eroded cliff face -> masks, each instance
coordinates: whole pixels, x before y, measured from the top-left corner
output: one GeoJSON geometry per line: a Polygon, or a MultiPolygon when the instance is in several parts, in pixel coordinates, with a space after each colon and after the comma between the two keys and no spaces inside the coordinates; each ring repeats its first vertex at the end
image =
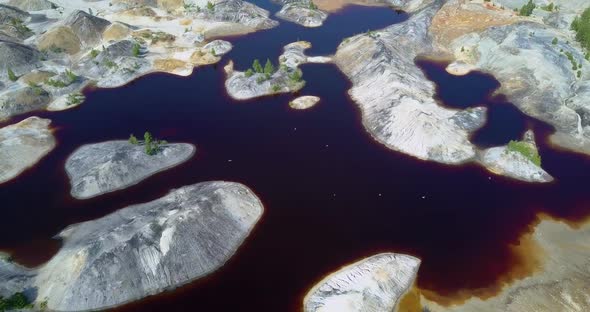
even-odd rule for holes
{"type": "Polygon", "coordinates": [[[255,226],[263,212],[263,205],[251,190],[241,184],[226,182],[205,182],[174,190],[167,195],[152,202],[130,206],[102,218],[70,226],[58,234],[63,241],[62,249],[46,264],[35,270],[29,270],[0,260],[0,295],[31,289],[36,291],[35,304],[46,302],[47,308],[53,311],[74,311],[102,309],[118,305],[175,288],[217,270],[233,255],[255,226]]]}
{"type": "Polygon", "coordinates": [[[420,260],[412,256],[390,253],[385,253],[372,256],[347,266],[331,274],[316,285],[313,289],[309,291],[304,300],[303,312],[330,312],[334,311],[345,312],[355,312],[359,311],[368,312],[394,311],[400,299],[411,287],[415,278],[420,264],[420,260]]]}

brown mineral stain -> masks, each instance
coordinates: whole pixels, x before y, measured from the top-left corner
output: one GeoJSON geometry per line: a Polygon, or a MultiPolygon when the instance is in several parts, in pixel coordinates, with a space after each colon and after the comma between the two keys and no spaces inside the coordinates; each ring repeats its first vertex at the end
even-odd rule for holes
{"type": "Polygon", "coordinates": [[[448,293],[442,293],[441,291],[428,289],[419,289],[419,291],[427,300],[435,302],[443,306],[459,305],[464,303],[469,299],[475,297],[484,300],[497,296],[507,286],[518,280],[531,276],[542,270],[542,259],[544,259],[544,251],[534,239],[532,235],[532,231],[541,220],[539,217],[529,228],[529,230],[522,235],[518,241],[509,246],[510,253],[509,266],[509,271],[501,275],[487,287],[472,289],[461,289],[448,293]]]}
{"type": "Polygon", "coordinates": [[[421,298],[420,291],[415,284],[408,290],[408,292],[404,294],[400,300],[396,310],[396,312],[422,312],[423,310],[421,303],[421,298]]]}

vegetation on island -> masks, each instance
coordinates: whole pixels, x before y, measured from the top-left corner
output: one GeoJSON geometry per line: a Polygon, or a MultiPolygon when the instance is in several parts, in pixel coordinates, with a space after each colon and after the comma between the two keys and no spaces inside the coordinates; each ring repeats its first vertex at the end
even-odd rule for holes
{"type": "Polygon", "coordinates": [[[142,141],[138,140],[132,133],[127,141],[133,145],[144,145],[144,150],[146,154],[152,156],[157,154],[162,149],[162,145],[168,144],[166,140],[159,140],[154,138],[151,133],[146,131],[144,134],[144,140],[142,141]]]}
{"type": "Polygon", "coordinates": [[[8,68],[7,70],[7,74],[10,81],[14,82],[18,80],[18,76],[13,72],[11,68],[8,68]]]}
{"type": "Polygon", "coordinates": [[[520,141],[511,140],[507,146],[507,150],[510,151],[519,153],[536,165],[541,167],[541,158],[536,148],[529,143],[520,141]]]}
{"type": "Polygon", "coordinates": [[[67,106],[70,106],[77,105],[83,102],[85,98],[85,97],[82,93],[76,92],[77,93],[72,93],[67,96],[67,103],[66,101],[67,106]]]}
{"type": "Polygon", "coordinates": [[[47,79],[44,84],[58,88],[63,88],[68,86],[77,81],[79,77],[71,71],[67,69],[66,68],[65,74],[66,78],[64,82],[64,80],[54,79],[47,79]]]}
{"type": "Polygon", "coordinates": [[[532,15],[533,12],[536,7],[536,4],[531,0],[529,0],[527,4],[523,5],[519,11],[519,15],[524,16],[528,16],[532,15]]]}
{"type": "Polygon", "coordinates": [[[576,32],[576,39],[587,51],[586,55],[586,59],[590,60],[590,6],[582,14],[582,15],[575,18],[571,25],[571,29],[576,32]]]}
{"type": "Polygon", "coordinates": [[[18,292],[7,298],[0,297],[0,312],[15,310],[22,309],[29,309],[33,307],[26,296],[22,292],[18,292]]]}
{"type": "Polygon", "coordinates": [[[317,10],[318,8],[313,1],[310,1],[309,5],[309,9],[313,10],[317,10]]]}

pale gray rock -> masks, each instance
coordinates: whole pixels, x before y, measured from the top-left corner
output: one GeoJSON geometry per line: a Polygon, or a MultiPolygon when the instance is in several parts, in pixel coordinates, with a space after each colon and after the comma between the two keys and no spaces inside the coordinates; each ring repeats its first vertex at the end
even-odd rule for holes
{"type": "Polygon", "coordinates": [[[31,87],[31,86],[17,88],[16,90],[9,90],[1,94],[0,95],[0,121],[11,117],[29,112],[46,109],[51,100],[50,94],[45,90],[38,86],[31,87]]]}
{"type": "Polygon", "coordinates": [[[360,312],[376,312],[393,311],[402,296],[412,287],[418,271],[420,260],[412,256],[390,253],[384,253],[367,258],[341,269],[325,278],[310,290],[304,300],[303,312],[360,312]]]}
{"type": "Polygon", "coordinates": [[[55,139],[49,127],[50,120],[36,117],[30,117],[18,123],[0,129],[0,183],[8,181],[16,177],[21,173],[34,165],[54,148],[56,144],[55,139]]]}
{"type": "Polygon", "coordinates": [[[251,190],[241,184],[226,182],[206,182],[180,188],[157,200],[124,208],[102,218],[70,226],[58,235],[64,242],[58,253],[45,265],[35,270],[25,270],[21,268],[8,266],[0,261],[0,292],[36,289],[35,304],[47,301],[47,309],[53,311],[83,311],[109,308],[175,288],[207,275],[220,268],[237,250],[255,226],[263,212],[262,203],[251,190]]]}
{"type": "Polygon", "coordinates": [[[213,10],[204,9],[197,15],[200,17],[211,20],[227,22],[231,22],[243,25],[248,26],[254,29],[269,29],[277,26],[279,23],[269,18],[270,13],[268,11],[248,2],[240,0],[221,0],[223,1],[216,2],[213,10]]]}
{"type": "Polygon", "coordinates": [[[8,5],[18,8],[25,11],[37,11],[53,9],[57,8],[57,5],[52,2],[48,0],[9,0],[8,5]]]}
{"type": "Polygon", "coordinates": [[[307,0],[303,0],[299,1],[283,1],[285,2],[282,8],[276,15],[282,19],[296,23],[306,27],[318,27],[322,26],[324,21],[327,19],[328,15],[327,13],[316,8],[312,8],[311,1],[307,0]]]}
{"type": "Polygon", "coordinates": [[[0,24],[8,24],[12,22],[14,20],[18,20],[23,22],[27,22],[30,18],[30,14],[27,12],[12,6],[1,4],[0,5],[0,24]]]}
{"type": "Polygon", "coordinates": [[[316,96],[302,96],[295,99],[289,103],[289,106],[294,109],[301,110],[309,109],[310,108],[316,105],[320,100],[320,98],[316,96]]]}
{"type": "MultiPolygon", "coordinates": [[[[438,1],[413,15],[405,22],[393,25],[380,31],[372,32],[346,39],[338,48],[334,61],[353,83],[353,88],[348,92],[361,109],[364,126],[375,139],[390,148],[421,159],[453,164],[458,164],[473,160],[476,156],[476,149],[469,140],[470,133],[484,122],[485,114],[474,111],[466,113],[441,107],[433,98],[435,91],[434,84],[428,80],[414,62],[415,58],[434,51],[428,31],[433,17],[443,2],[438,1]]],[[[415,6],[423,3],[411,2],[415,6]]]]}
{"type": "Polygon", "coordinates": [[[9,68],[18,76],[26,74],[39,66],[42,54],[37,50],[25,45],[13,42],[0,40],[0,63],[0,77],[7,79],[7,72],[9,68]]]}
{"type": "Polygon", "coordinates": [[[73,12],[64,20],[64,24],[70,27],[80,40],[84,46],[92,48],[99,44],[102,40],[102,35],[104,31],[111,23],[107,20],[101,18],[87,13],[83,11],[78,10],[73,12]]]}
{"type": "Polygon", "coordinates": [[[231,51],[233,45],[229,42],[224,40],[215,40],[205,45],[203,48],[206,51],[215,51],[214,55],[218,56],[219,55],[223,55],[231,51]]]}
{"type": "Polygon", "coordinates": [[[195,151],[195,146],[188,144],[166,144],[154,155],[146,155],[143,145],[133,145],[126,141],[111,141],[101,143],[85,145],[76,150],[67,160],[65,167],[70,180],[72,196],[78,199],[86,199],[129,187],[157,173],[178,165],[191,158],[195,151]]]}

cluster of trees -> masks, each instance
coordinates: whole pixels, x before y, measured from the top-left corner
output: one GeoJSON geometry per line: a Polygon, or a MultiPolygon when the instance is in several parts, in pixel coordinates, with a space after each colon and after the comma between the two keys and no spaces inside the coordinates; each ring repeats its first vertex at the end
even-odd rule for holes
{"type": "Polygon", "coordinates": [[[144,146],[144,150],[146,154],[151,156],[157,154],[161,149],[161,145],[164,145],[168,143],[164,140],[159,140],[154,138],[151,134],[151,133],[146,131],[144,134],[144,140],[145,141],[141,142],[132,134],[130,136],[128,142],[133,145],[138,145],[143,144],[144,146]]]}
{"type": "MultiPolygon", "coordinates": [[[[571,29],[576,32],[576,40],[580,42],[582,46],[590,52],[590,8],[587,8],[582,14],[581,16],[575,18],[571,25],[571,29]]],[[[586,53],[586,58],[590,60],[590,53],[586,53]]]]}
{"type": "Polygon", "coordinates": [[[537,166],[541,166],[541,158],[536,149],[530,144],[526,142],[518,141],[511,140],[508,144],[507,149],[510,151],[516,152],[521,154],[532,162],[537,166]]]}
{"type": "Polygon", "coordinates": [[[529,0],[527,4],[523,5],[523,6],[519,11],[519,15],[524,16],[528,16],[532,15],[533,10],[536,8],[536,4],[531,0],[529,0]]]}
{"type": "Polygon", "coordinates": [[[68,86],[75,82],[76,82],[79,77],[71,71],[67,69],[66,69],[65,73],[66,77],[66,81],[54,79],[48,79],[44,82],[48,85],[58,88],[63,88],[68,86]]]}
{"type": "Polygon", "coordinates": [[[247,77],[252,77],[255,73],[259,74],[263,74],[263,76],[259,77],[259,83],[260,83],[271,78],[272,74],[273,74],[277,71],[275,67],[270,60],[271,59],[267,59],[265,66],[263,67],[258,59],[255,59],[253,63],[252,68],[249,68],[245,73],[246,78],[247,77]]]}

